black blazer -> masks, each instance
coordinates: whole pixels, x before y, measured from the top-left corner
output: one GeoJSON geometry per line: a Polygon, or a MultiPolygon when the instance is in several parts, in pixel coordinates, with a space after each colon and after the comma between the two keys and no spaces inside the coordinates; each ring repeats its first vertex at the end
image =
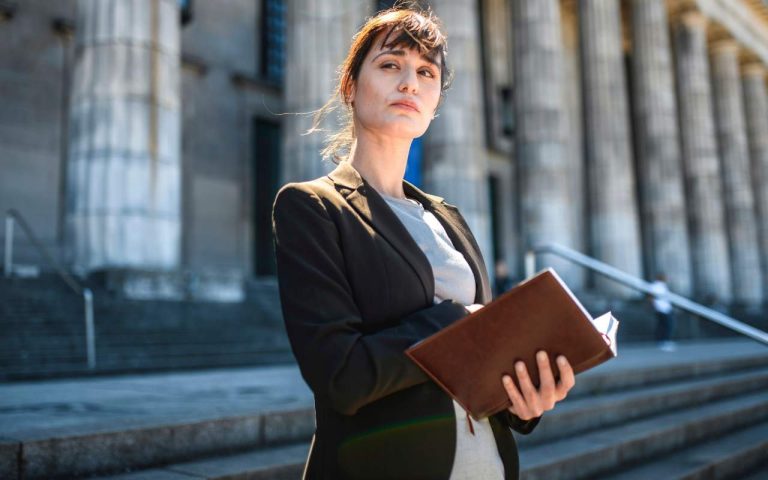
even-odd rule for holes
{"type": "MultiPolygon", "coordinates": [[[[311,181],[287,184],[278,191],[273,207],[273,226],[280,296],[287,333],[302,376],[315,394],[316,428],[304,473],[304,479],[448,479],[452,468],[456,441],[455,417],[452,400],[403,353],[406,348],[468,314],[466,307],[449,299],[433,306],[434,278],[428,259],[384,200],[348,162],[341,162],[331,174],[311,181]]],[[[489,279],[479,247],[458,209],[437,196],[426,194],[404,179],[403,185],[406,195],[416,199],[440,221],[454,245],[468,261],[476,280],[476,303],[485,304],[492,300],[489,279]]],[[[489,418],[508,479],[518,478],[517,448],[510,427],[528,434],[539,420],[524,422],[506,411],[489,418]]]]}

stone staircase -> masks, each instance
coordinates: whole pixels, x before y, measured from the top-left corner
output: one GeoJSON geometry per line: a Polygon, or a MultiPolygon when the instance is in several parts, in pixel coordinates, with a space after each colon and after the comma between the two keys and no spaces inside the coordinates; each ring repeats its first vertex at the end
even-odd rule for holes
{"type": "MultiPolygon", "coordinates": [[[[84,375],[177,370],[218,367],[281,364],[293,362],[282,320],[276,278],[247,279],[245,283],[245,301],[239,302],[129,300],[92,281],[90,285],[94,295],[97,367],[92,371],[87,368],[83,300],[68,289],[57,276],[45,272],[37,278],[0,278],[0,360],[0,380],[16,380],[50,378],[84,375]]],[[[596,316],[610,310],[623,322],[618,334],[620,342],[650,341],[653,337],[654,322],[650,304],[641,300],[611,300],[593,292],[580,292],[579,297],[590,312],[596,316]]],[[[707,338],[733,336],[732,332],[680,312],[675,335],[680,339],[707,338]]],[[[736,317],[758,328],[768,330],[768,316],[735,311],[736,317]]]]}
{"type": "MultiPolygon", "coordinates": [[[[0,478],[96,478],[116,480],[157,479],[299,479],[314,425],[311,395],[293,366],[175,374],[168,377],[141,376],[110,379],[89,379],[89,384],[20,383],[0,387],[0,478]],[[44,395],[34,389],[59,388],[59,412],[35,429],[33,417],[16,416],[17,427],[8,428],[9,402],[18,410],[40,408],[35,399],[44,395]],[[171,396],[170,390],[176,391],[174,401],[157,400],[171,396]],[[71,412],[74,404],[89,414],[71,412]]],[[[768,478],[768,347],[747,340],[729,339],[681,343],[676,352],[664,353],[647,344],[621,346],[619,358],[581,375],[568,399],[546,415],[533,434],[519,437],[523,479],[619,479],[768,478]]]]}
{"type": "Polygon", "coordinates": [[[93,372],[87,366],[83,301],[53,274],[45,274],[38,278],[0,278],[0,362],[0,380],[15,380],[99,374],[287,363],[292,359],[281,316],[276,282],[262,282],[248,289],[247,301],[235,303],[196,301],[140,301],[123,298],[100,286],[93,286],[97,367],[93,372]]]}

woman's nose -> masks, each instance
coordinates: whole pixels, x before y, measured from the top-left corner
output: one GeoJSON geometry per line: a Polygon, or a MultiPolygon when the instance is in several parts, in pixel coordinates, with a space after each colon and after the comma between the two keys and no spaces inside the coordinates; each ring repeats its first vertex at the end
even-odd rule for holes
{"type": "Polygon", "coordinates": [[[418,82],[416,70],[408,68],[404,68],[402,77],[400,85],[399,90],[403,92],[410,92],[414,94],[418,92],[418,82]]]}

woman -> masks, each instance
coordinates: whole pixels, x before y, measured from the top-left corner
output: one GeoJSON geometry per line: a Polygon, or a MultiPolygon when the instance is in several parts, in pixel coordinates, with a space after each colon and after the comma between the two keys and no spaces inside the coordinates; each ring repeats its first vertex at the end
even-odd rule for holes
{"type": "Polygon", "coordinates": [[[426,131],[450,82],[446,59],[446,40],[431,13],[396,7],[369,19],[355,37],[342,68],[336,94],[350,116],[347,127],[332,137],[324,152],[339,164],[329,175],[311,181],[287,184],[276,194],[273,215],[279,289],[288,337],[302,374],[315,395],[316,429],[304,473],[304,479],[386,478],[391,479],[509,479],[518,477],[518,455],[511,429],[527,434],[535,427],[542,413],[564,398],[574,383],[572,369],[563,357],[558,358],[561,380],[554,381],[545,353],[540,359],[541,387],[534,389],[524,368],[516,370],[522,391],[507,377],[498,379],[510,396],[510,408],[477,423],[403,354],[409,346],[483,306],[492,296],[482,255],[459,209],[403,180],[410,143],[426,131]]]}

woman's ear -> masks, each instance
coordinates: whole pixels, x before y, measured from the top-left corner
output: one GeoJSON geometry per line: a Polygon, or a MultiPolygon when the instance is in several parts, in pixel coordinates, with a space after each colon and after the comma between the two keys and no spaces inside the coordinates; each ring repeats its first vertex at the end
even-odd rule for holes
{"type": "Polygon", "coordinates": [[[355,85],[353,84],[349,86],[349,90],[347,96],[347,102],[349,105],[353,105],[354,100],[355,96],[355,85]]]}

